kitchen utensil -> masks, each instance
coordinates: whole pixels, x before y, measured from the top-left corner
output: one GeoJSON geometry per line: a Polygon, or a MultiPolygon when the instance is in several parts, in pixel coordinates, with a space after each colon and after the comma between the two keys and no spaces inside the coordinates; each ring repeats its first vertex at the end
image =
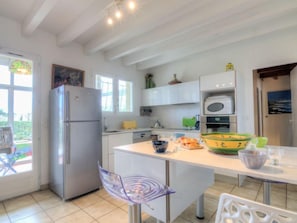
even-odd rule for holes
{"type": "Polygon", "coordinates": [[[190,127],[190,128],[194,127],[196,122],[196,118],[195,117],[189,118],[185,118],[185,116],[182,120],[182,125],[185,127],[190,127]]]}
{"type": "Polygon", "coordinates": [[[161,121],[157,120],[154,125],[154,128],[161,128],[162,127],[160,122],[161,121]]]}
{"type": "Polygon", "coordinates": [[[238,154],[238,151],[246,148],[247,145],[252,138],[252,135],[250,134],[227,133],[221,133],[218,132],[214,133],[205,133],[201,134],[204,143],[208,146],[209,150],[210,150],[216,153],[225,154],[238,154]]]}
{"type": "Polygon", "coordinates": [[[265,149],[246,149],[238,151],[238,154],[239,158],[241,161],[247,168],[252,169],[259,169],[263,166],[267,159],[267,150],[265,149]]]}

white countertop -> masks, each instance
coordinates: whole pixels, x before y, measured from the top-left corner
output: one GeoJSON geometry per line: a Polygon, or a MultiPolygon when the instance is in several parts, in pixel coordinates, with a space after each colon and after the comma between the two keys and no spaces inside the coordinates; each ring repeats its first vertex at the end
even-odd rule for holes
{"type": "Polygon", "coordinates": [[[242,164],[237,155],[225,155],[217,154],[210,152],[206,146],[204,149],[196,150],[189,150],[181,149],[176,152],[174,152],[176,144],[170,141],[169,144],[168,149],[166,153],[155,153],[150,140],[145,142],[144,142],[120,146],[114,148],[116,153],[118,151],[133,153],[140,155],[148,156],[153,157],[157,159],[162,159],[177,162],[182,162],[187,163],[191,165],[213,169],[222,172],[234,174],[239,174],[274,181],[284,182],[286,183],[297,184],[297,164],[295,164],[297,159],[297,148],[289,147],[280,147],[285,150],[280,166],[273,166],[266,162],[264,166],[260,169],[256,170],[249,169],[245,167],[243,163],[242,164]]]}
{"type": "Polygon", "coordinates": [[[102,135],[119,134],[121,134],[130,132],[134,133],[132,132],[150,131],[158,131],[175,132],[192,133],[192,132],[195,133],[197,132],[198,133],[201,131],[193,129],[174,128],[137,128],[135,129],[126,129],[112,130],[102,131],[102,135]]]}

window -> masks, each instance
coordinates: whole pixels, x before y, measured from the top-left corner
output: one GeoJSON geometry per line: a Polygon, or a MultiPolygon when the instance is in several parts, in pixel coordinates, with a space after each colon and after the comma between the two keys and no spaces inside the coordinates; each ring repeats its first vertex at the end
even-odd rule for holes
{"type": "Polygon", "coordinates": [[[119,80],[118,88],[119,92],[119,112],[131,112],[133,111],[132,100],[132,82],[125,81],[121,80],[119,80]]]}
{"type": "Polygon", "coordinates": [[[113,80],[114,79],[105,77],[98,75],[96,75],[96,89],[101,89],[102,97],[101,99],[102,111],[111,112],[113,111],[113,80]]]}
{"type": "Polygon", "coordinates": [[[99,75],[96,75],[96,87],[97,89],[101,89],[102,95],[102,111],[109,112],[115,111],[122,112],[133,112],[133,83],[129,81],[119,80],[99,75]],[[119,86],[116,89],[115,86],[119,86]],[[114,83],[118,83],[117,85],[114,83]]]}

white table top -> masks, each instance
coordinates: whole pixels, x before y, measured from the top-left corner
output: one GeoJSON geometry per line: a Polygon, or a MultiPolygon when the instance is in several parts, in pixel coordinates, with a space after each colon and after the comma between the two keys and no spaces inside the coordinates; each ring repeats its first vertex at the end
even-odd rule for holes
{"type": "MultiPolygon", "coordinates": [[[[281,147],[284,151],[283,157],[279,166],[273,166],[267,161],[261,169],[256,170],[248,169],[239,159],[237,155],[226,155],[216,154],[208,150],[206,145],[204,149],[196,150],[191,150],[181,149],[175,152],[176,143],[170,142],[166,153],[155,153],[151,141],[144,142],[120,146],[115,147],[115,152],[119,151],[132,153],[140,155],[148,156],[171,161],[188,163],[190,165],[213,169],[228,173],[245,175],[258,178],[274,181],[284,182],[286,183],[297,184],[297,148],[293,147],[281,147]]],[[[270,146],[273,148],[276,146],[270,146]]]]}

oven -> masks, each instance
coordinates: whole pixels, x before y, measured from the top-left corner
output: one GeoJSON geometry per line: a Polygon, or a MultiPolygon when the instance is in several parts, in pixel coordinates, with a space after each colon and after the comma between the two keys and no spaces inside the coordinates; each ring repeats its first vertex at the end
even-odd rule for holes
{"type": "Polygon", "coordinates": [[[237,132],[237,117],[233,115],[232,116],[228,115],[224,116],[201,116],[201,133],[221,132],[237,132]]]}

